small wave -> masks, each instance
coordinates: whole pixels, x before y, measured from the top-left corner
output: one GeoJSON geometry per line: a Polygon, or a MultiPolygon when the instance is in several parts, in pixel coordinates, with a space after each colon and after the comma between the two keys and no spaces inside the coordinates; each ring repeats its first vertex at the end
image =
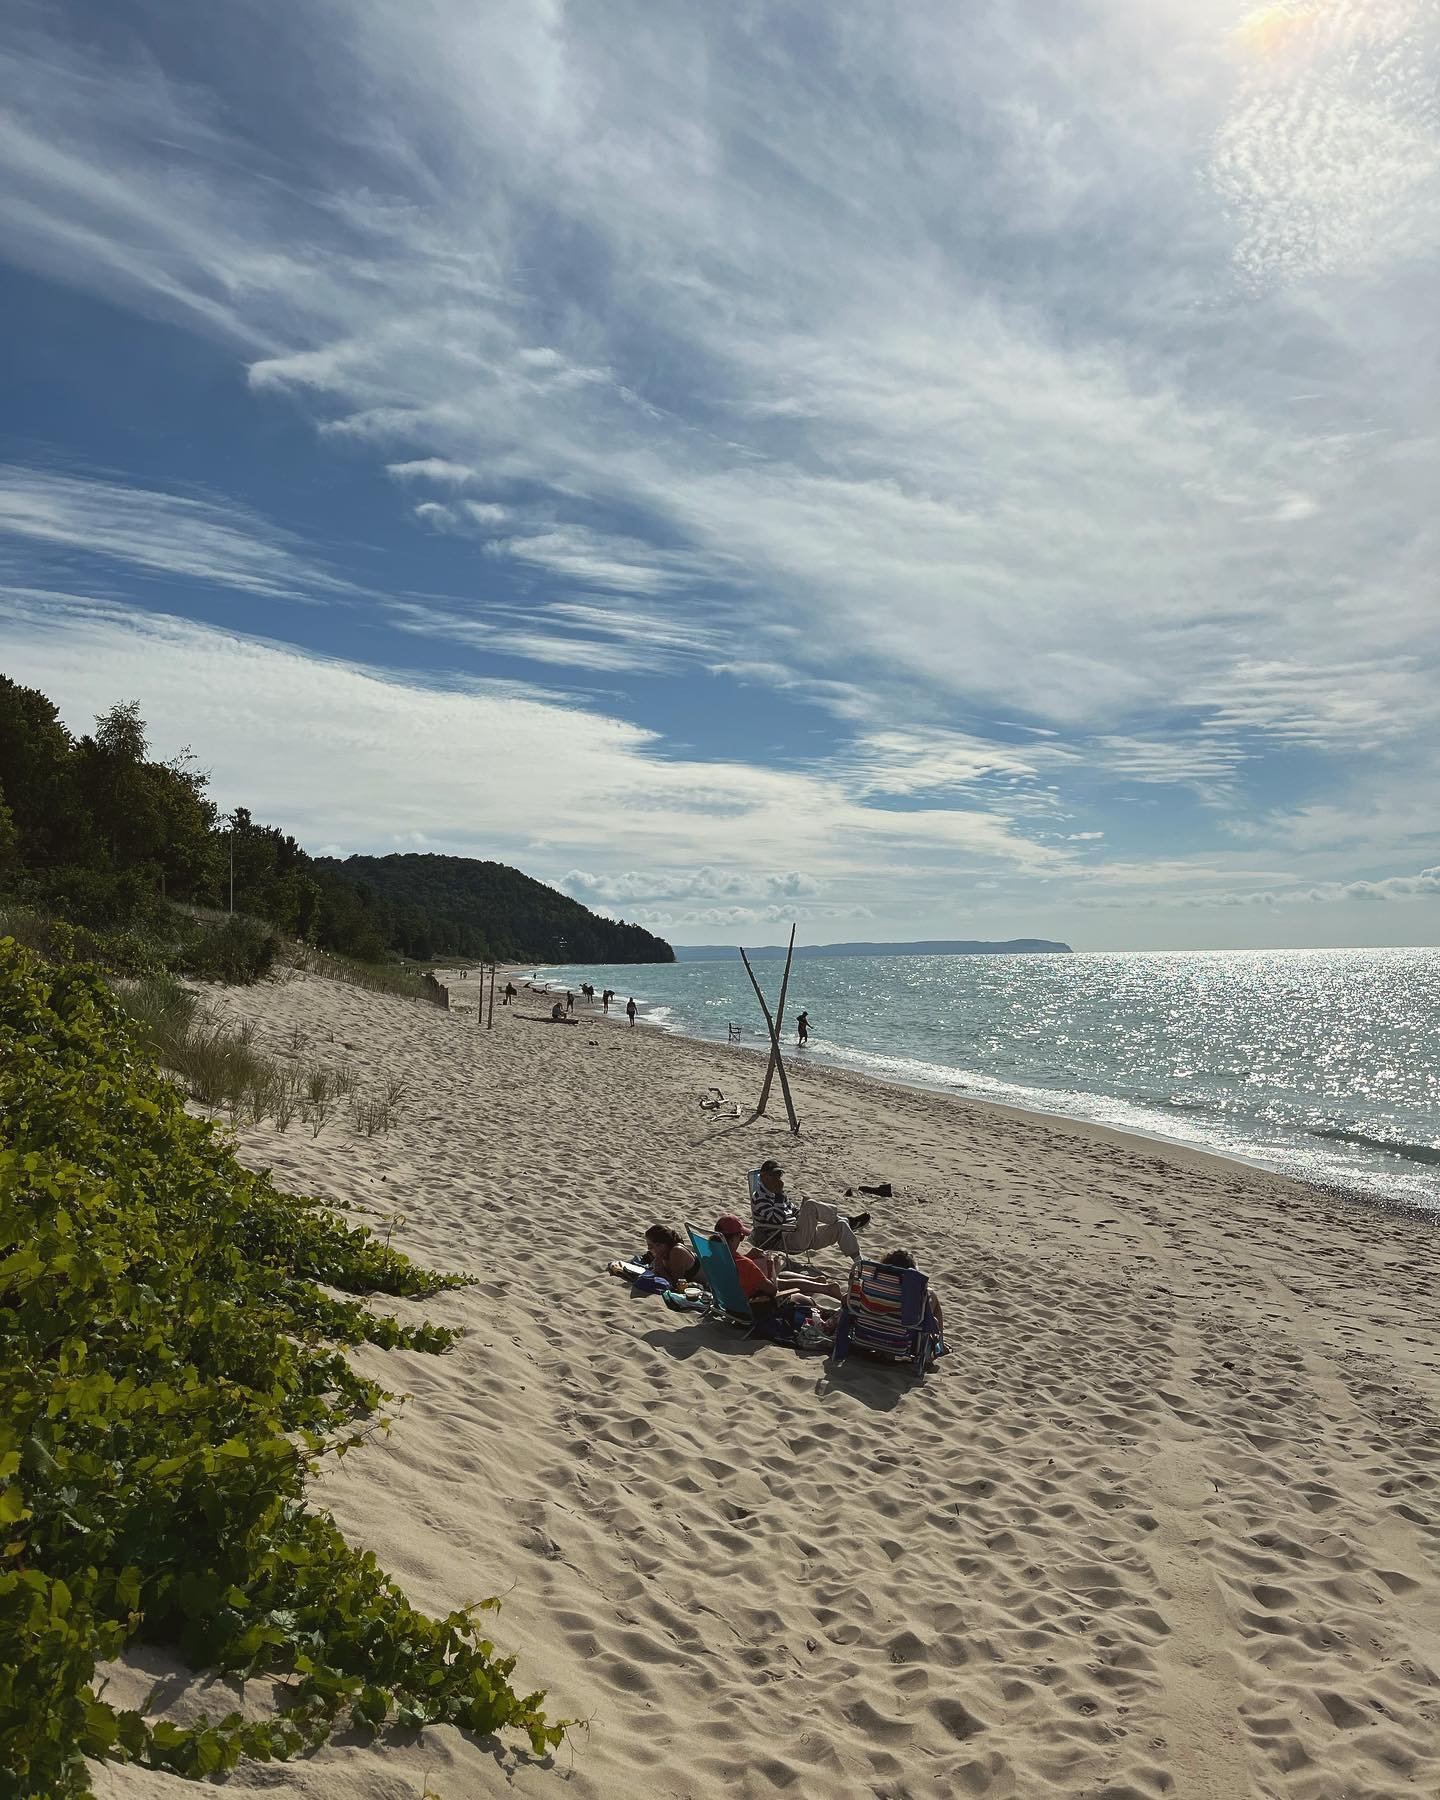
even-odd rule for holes
{"type": "Polygon", "coordinates": [[[1365,1133],[1338,1127],[1314,1128],[1309,1134],[1322,1139],[1352,1144],[1363,1148],[1377,1150],[1427,1165],[1440,1166],[1440,1146],[1413,1143],[1379,1138],[1365,1133]]]}

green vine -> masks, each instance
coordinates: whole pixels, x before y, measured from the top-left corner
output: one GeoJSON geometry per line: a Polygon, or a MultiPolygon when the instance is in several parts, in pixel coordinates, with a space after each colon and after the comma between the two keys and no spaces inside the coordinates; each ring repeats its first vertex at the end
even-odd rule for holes
{"type": "Polygon", "coordinates": [[[94,969],[48,968],[7,938],[0,941],[0,1788],[20,1800],[65,1800],[90,1794],[84,1757],[131,1760],[197,1778],[230,1769],[242,1757],[283,1758],[321,1742],[341,1717],[366,1730],[449,1721],[483,1734],[513,1727],[541,1754],[564,1735],[540,1710],[542,1694],[516,1695],[507,1682],[515,1663],[478,1635],[475,1607],[436,1620],[416,1611],[371,1554],[348,1546],[331,1519],[304,1506],[304,1481],[321,1454],[346,1450],[388,1423],[377,1411],[390,1396],[354,1371],[340,1347],[365,1341],[441,1353],[455,1334],[432,1325],[404,1326],[345,1295],[426,1296],[465,1279],[429,1273],[325,1208],[240,1167],[213,1126],[186,1114],[179,1092],[160,1077],[94,969]],[[95,1693],[96,1665],[137,1640],[171,1647],[192,1667],[280,1677],[286,1698],[280,1718],[249,1722],[237,1715],[187,1728],[113,1708],[95,1693]]]}

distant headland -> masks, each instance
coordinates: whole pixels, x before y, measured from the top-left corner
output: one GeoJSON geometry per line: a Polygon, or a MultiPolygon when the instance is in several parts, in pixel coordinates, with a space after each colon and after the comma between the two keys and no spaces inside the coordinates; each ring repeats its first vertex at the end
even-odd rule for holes
{"type": "MultiPolygon", "coordinates": [[[[908,955],[1072,954],[1071,946],[1062,942],[1037,939],[1017,939],[994,942],[971,940],[925,940],[899,943],[857,942],[796,946],[795,957],[822,957],[908,955]]],[[[736,955],[736,946],[708,945],[674,945],[675,956],[678,961],[719,959],[736,955]]],[[[772,945],[746,950],[751,958],[783,958],[787,952],[784,945],[772,945]]]]}

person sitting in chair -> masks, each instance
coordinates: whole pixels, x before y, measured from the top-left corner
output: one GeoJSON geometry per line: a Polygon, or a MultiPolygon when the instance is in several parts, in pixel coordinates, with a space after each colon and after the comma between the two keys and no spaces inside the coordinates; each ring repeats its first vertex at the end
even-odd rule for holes
{"type": "MultiPolygon", "coordinates": [[[[917,1265],[913,1256],[908,1250],[898,1249],[890,1251],[881,1261],[878,1266],[882,1268],[889,1268],[915,1270],[917,1265]]],[[[928,1299],[937,1334],[942,1340],[944,1336],[943,1309],[933,1289],[928,1288],[928,1299]]]]}
{"type": "Polygon", "coordinates": [[[766,1160],[751,1178],[750,1194],[757,1246],[767,1249],[802,1254],[835,1245],[854,1261],[862,1254],[856,1234],[870,1223],[870,1214],[864,1213],[847,1218],[832,1205],[803,1200],[796,1206],[785,1190],[783,1168],[774,1158],[766,1160]]]}
{"type": "Polygon", "coordinates": [[[843,1291],[837,1283],[821,1278],[779,1272],[777,1259],[763,1252],[747,1253],[743,1247],[744,1239],[750,1235],[750,1229],[737,1215],[722,1215],[716,1222],[714,1235],[725,1242],[733,1257],[742,1290],[750,1303],[773,1303],[791,1300],[810,1300],[822,1294],[838,1300],[843,1299],[843,1291]]]}

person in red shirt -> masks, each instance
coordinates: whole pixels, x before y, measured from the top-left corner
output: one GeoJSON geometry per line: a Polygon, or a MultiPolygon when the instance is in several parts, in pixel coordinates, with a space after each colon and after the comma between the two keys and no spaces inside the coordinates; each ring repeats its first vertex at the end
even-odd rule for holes
{"type": "Polygon", "coordinates": [[[821,1293],[840,1301],[844,1291],[835,1282],[822,1278],[780,1272],[777,1258],[763,1252],[745,1253],[743,1241],[749,1234],[749,1228],[737,1215],[723,1215],[716,1221],[715,1234],[725,1241],[733,1256],[742,1290],[750,1303],[798,1299],[808,1300],[821,1293]]]}

